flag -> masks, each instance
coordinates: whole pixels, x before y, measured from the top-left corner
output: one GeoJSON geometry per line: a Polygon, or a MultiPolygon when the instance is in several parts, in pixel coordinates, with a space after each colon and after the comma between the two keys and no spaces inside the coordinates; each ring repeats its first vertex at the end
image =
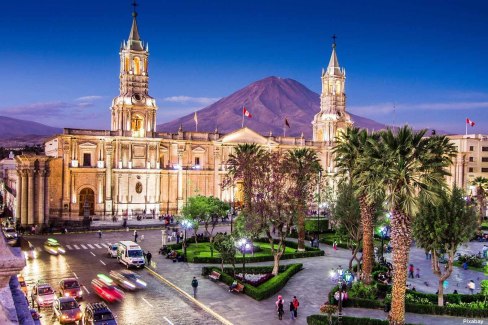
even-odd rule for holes
{"type": "Polygon", "coordinates": [[[243,108],[243,115],[249,118],[252,118],[252,114],[244,107],[243,108]]]}
{"type": "Polygon", "coordinates": [[[472,127],[475,125],[475,124],[476,123],[468,118],[466,118],[466,123],[470,125],[472,127]]]}
{"type": "Polygon", "coordinates": [[[287,118],[285,116],[285,124],[289,129],[290,127],[290,125],[287,118]]]}
{"type": "Polygon", "coordinates": [[[194,114],[194,120],[196,124],[198,124],[198,120],[197,113],[196,111],[194,114]]]}

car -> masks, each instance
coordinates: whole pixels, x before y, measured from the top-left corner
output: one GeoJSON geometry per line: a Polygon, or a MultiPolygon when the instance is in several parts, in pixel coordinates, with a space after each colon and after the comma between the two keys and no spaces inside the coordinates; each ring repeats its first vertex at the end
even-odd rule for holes
{"type": "Polygon", "coordinates": [[[33,259],[37,258],[38,254],[35,248],[29,241],[22,237],[19,237],[20,245],[22,253],[23,252],[25,259],[33,259]]]}
{"type": "Polygon", "coordinates": [[[104,300],[108,302],[113,302],[120,301],[124,299],[124,295],[123,291],[118,288],[117,287],[112,279],[104,274],[98,274],[96,279],[92,279],[92,287],[97,295],[104,300]]]}
{"type": "Polygon", "coordinates": [[[82,313],[79,305],[75,299],[71,297],[59,297],[54,300],[53,305],[53,309],[54,315],[58,320],[60,324],[70,323],[77,322],[82,319],[82,313]]]}
{"type": "Polygon", "coordinates": [[[32,305],[34,306],[35,302],[39,307],[42,307],[51,306],[55,298],[55,291],[49,284],[41,282],[39,282],[34,285],[31,294],[32,305]]]}
{"type": "Polygon", "coordinates": [[[59,283],[59,292],[60,296],[68,297],[72,297],[75,299],[83,299],[83,292],[79,283],[77,279],[75,278],[68,278],[61,280],[59,283]]]}
{"type": "Polygon", "coordinates": [[[103,301],[96,303],[90,303],[86,306],[82,320],[82,325],[117,325],[116,317],[103,301]]]}
{"type": "Polygon", "coordinates": [[[15,229],[11,227],[7,227],[2,229],[6,240],[9,245],[16,245],[17,243],[18,235],[15,229]]]}
{"type": "Polygon", "coordinates": [[[63,246],[59,244],[59,243],[56,239],[52,238],[48,238],[44,244],[44,250],[50,254],[55,255],[64,254],[67,252],[66,251],[63,246]]]}
{"type": "Polygon", "coordinates": [[[18,275],[18,280],[21,291],[23,292],[26,297],[27,297],[28,293],[28,289],[24,278],[22,275],[18,275]]]}
{"type": "Polygon", "coordinates": [[[108,250],[108,257],[115,258],[117,257],[118,243],[114,244],[109,245],[108,250]]]}
{"type": "Polygon", "coordinates": [[[141,279],[139,275],[129,270],[114,271],[112,270],[109,275],[113,279],[116,284],[125,289],[128,290],[142,289],[146,287],[147,283],[141,279]]]}

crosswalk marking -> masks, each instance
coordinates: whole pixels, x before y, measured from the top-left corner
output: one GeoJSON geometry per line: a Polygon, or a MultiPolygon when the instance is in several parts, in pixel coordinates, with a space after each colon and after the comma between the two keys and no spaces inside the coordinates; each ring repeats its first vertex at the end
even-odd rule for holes
{"type": "Polygon", "coordinates": [[[87,244],[88,247],[92,249],[94,249],[94,246],[90,245],[92,244],[87,244]]]}
{"type": "Polygon", "coordinates": [[[66,245],[66,247],[70,250],[74,249],[69,245],[66,245]]]}
{"type": "Polygon", "coordinates": [[[82,244],[79,245],[84,249],[87,249],[87,247],[82,244]]]}
{"type": "Polygon", "coordinates": [[[81,248],[77,245],[73,245],[76,250],[79,250],[81,248]]]}
{"type": "MultiPolygon", "coordinates": [[[[105,248],[109,248],[108,247],[107,245],[102,243],[101,245],[105,248]]],[[[110,244],[109,243],[109,245],[110,245],[110,244]]]]}
{"type": "Polygon", "coordinates": [[[103,248],[98,244],[94,244],[94,246],[98,248],[103,248]]]}
{"type": "Polygon", "coordinates": [[[109,247],[113,244],[109,243],[92,243],[94,244],[85,243],[83,244],[66,244],[65,246],[68,250],[93,249],[105,249],[109,247]]]}

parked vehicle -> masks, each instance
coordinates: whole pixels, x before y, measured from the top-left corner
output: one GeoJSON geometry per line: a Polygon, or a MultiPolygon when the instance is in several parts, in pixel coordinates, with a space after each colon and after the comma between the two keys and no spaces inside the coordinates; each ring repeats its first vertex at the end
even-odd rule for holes
{"type": "Polygon", "coordinates": [[[20,287],[21,290],[27,298],[28,293],[28,289],[24,278],[22,275],[18,275],[18,280],[20,287]]]}
{"type": "Polygon", "coordinates": [[[134,266],[140,268],[144,267],[145,263],[143,252],[140,246],[134,242],[130,241],[122,241],[118,243],[117,260],[128,268],[134,266]]]}
{"type": "Polygon", "coordinates": [[[57,318],[60,324],[71,323],[79,321],[82,317],[82,313],[80,309],[79,305],[74,298],[70,297],[61,297],[55,299],[53,303],[53,309],[55,317],[57,318]]]}
{"type": "Polygon", "coordinates": [[[119,244],[117,243],[113,244],[111,244],[108,248],[108,257],[115,258],[117,257],[117,253],[119,244]]]}
{"type": "Polygon", "coordinates": [[[68,278],[61,280],[59,283],[59,292],[61,296],[68,297],[72,297],[75,299],[83,299],[83,292],[79,283],[77,279],[75,278],[68,278]]]}
{"type": "Polygon", "coordinates": [[[64,254],[67,252],[66,251],[63,246],[59,244],[59,243],[56,239],[52,238],[48,238],[48,239],[44,244],[44,250],[50,254],[55,255],[64,254]]]}
{"type": "Polygon", "coordinates": [[[40,307],[42,307],[51,306],[55,298],[55,291],[49,284],[41,282],[37,282],[33,287],[31,295],[32,305],[36,304],[40,307]]]}
{"type": "Polygon", "coordinates": [[[142,289],[146,287],[147,283],[141,279],[139,275],[129,270],[114,271],[112,270],[109,275],[113,279],[116,284],[125,289],[128,290],[142,289]]]}
{"type": "Polygon", "coordinates": [[[86,306],[82,320],[82,325],[117,325],[116,317],[103,301],[98,303],[90,303],[86,306]]]}
{"type": "Polygon", "coordinates": [[[15,229],[11,227],[6,227],[8,228],[3,228],[3,232],[6,240],[9,245],[13,246],[17,244],[18,235],[15,229]]]}

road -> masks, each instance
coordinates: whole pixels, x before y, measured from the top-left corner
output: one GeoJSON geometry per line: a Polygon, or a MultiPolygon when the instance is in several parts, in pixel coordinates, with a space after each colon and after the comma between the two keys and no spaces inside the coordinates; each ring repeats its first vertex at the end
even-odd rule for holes
{"type": "MultiPolygon", "coordinates": [[[[94,294],[90,282],[100,273],[108,274],[112,270],[122,269],[126,267],[117,263],[116,258],[109,258],[107,254],[108,244],[117,242],[121,240],[133,240],[133,232],[106,232],[100,240],[97,233],[81,234],[72,234],[49,236],[58,240],[66,249],[66,254],[58,256],[50,255],[42,250],[42,245],[47,236],[32,236],[26,237],[40,253],[37,259],[28,261],[23,274],[30,291],[34,283],[38,280],[42,280],[52,285],[55,289],[61,279],[69,277],[76,277],[83,286],[84,296],[82,303],[82,311],[86,302],[97,302],[101,299],[94,294]]],[[[172,288],[164,284],[145,270],[136,270],[148,284],[146,289],[135,292],[127,292],[124,301],[117,303],[108,303],[109,308],[116,314],[119,324],[221,324],[199,307],[172,288]]],[[[161,230],[139,230],[139,240],[144,234],[145,240],[139,242],[145,251],[150,250],[154,256],[161,244],[161,230]]],[[[46,308],[41,311],[43,324],[58,324],[53,317],[52,308],[46,308]]]]}

